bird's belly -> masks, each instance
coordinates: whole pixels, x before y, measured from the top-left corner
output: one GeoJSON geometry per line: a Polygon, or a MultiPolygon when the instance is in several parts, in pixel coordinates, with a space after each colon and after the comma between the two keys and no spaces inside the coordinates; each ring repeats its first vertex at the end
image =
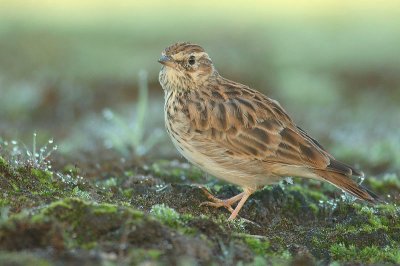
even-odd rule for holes
{"type": "Polygon", "coordinates": [[[250,188],[255,190],[269,184],[275,183],[282,178],[266,172],[262,173],[253,171],[255,167],[249,166],[249,163],[242,160],[239,162],[233,159],[231,160],[226,156],[222,161],[219,156],[215,157],[212,156],[206,146],[200,150],[195,147],[199,145],[191,145],[190,140],[186,140],[180,136],[176,129],[169,128],[168,131],[174,145],[181,154],[184,157],[191,163],[198,167],[202,170],[216,177],[225,181],[239,186],[243,188],[250,188]]]}

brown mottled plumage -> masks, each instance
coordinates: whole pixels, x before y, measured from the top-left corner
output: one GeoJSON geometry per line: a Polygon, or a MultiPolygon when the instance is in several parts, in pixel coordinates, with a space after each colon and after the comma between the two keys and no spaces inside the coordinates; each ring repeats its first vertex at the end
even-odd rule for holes
{"type": "Polygon", "coordinates": [[[295,124],[278,102],[247,86],[224,78],[216,71],[210,58],[203,48],[195,44],[187,43],[177,43],[165,49],[159,61],[163,65],[159,75],[159,80],[165,92],[165,121],[167,130],[174,144],[181,154],[191,162],[205,171],[219,178],[242,187],[244,192],[228,200],[220,200],[207,193],[211,202],[206,202],[205,205],[228,208],[232,213],[229,219],[234,219],[246,200],[252,193],[266,185],[274,183],[287,176],[295,176],[316,179],[329,182],[359,198],[371,202],[375,202],[375,196],[352,180],[350,176],[363,176],[362,172],[336,160],[315,140],[295,124]],[[230,206],[239,200],[235,210],[230,206]]]}

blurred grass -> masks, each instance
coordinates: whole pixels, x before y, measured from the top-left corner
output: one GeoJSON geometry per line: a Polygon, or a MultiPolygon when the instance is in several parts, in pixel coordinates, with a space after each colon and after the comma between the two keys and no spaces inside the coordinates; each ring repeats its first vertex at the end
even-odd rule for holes
{"type": "Polygon", "coordinates": [[[47,76],[77,79],[129,79],[142,68],[147,69],[155,77],[159,67],[155,62],[163,48],[178,40],[188,40],[199,43],[207,48],[219,68],[227,69],[228,73],[245,76],[250,80],[262,77],[271,67],[290,71],[294,68],[313,70],[348,70],[356,67],[360,70],[374,68],[389,68],[400,69],[398,46],[400,42],[400,6],[397,1],[350,1],[326,1],[256,1],[251,4],[231,4],[227,1],[220,1],[210,6],[211,2],[161,1],[84,1],[2,1],[0,10],[1,68],[5,76],[13,74],[40,77],[47,76]]]}
{"type": "Polygon", "coordinates": [[[398,104],[400,100],[400,3],[394,0],[388,1],[253,1],[249,4],[224,1],[85,1],[4,1],[0,1],[0,134],[23,139],[35,130],[46,139],[53,137],[68,141],[68,150],[79,149],[99,137],[98,131],[110,130],[102,119],[101,111],[106,107],[125,115],[128,121],[137,108],[132,106],[137,97],[137,74],[142,70],[148,71],[151,104],[149,114],[153,119],[147,121],[144,133],[163,127],[162,92],[157,80],[160,66],[156,62],[163,48],[177,41],[192,41],[206,47],[220,73],[226,77],[249,85],[280,101],[298,123],[329,148],[339,157],[379,172],[388,169],[399,171],[400,153],[400,108],[398,104]]]}

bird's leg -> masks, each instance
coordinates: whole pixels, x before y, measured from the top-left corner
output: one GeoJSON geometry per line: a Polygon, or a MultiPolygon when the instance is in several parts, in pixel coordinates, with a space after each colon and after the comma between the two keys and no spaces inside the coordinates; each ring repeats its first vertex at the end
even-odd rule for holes
{"type": "Polygon", "coordinates": [[[238,214],[240,210],[243,206],[246,201],[249,197],[254,191],[245,190],[242,194],[242,196],[238,204],[228,219],[228,221],[235,219],[238,214]]]}
{"type": "MultiPolygon", "coordinates": [[[[205,188],[201,186],[200,187],[210,201],[204,202],[201,203],[200,206],[210,206],[218,208],[220,207],[224,207],[230,211],[232,213],[234,213],[235,210],[233,209],[231,205],[242,199],[245,194],[245,192],[243,192],[231,198],[224,200],[219,199],[217,198],[213,195],[205,188]]],[[[236,214],[235,217],[237,214],[236,212],[236,214]]]]}

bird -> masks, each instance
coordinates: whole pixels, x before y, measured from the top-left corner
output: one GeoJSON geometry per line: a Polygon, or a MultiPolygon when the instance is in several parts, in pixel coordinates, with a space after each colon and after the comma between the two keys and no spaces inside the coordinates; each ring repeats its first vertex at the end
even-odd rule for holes
{"type": "Polygon", "coordinates": [[[235,219],[246,201],[253,193],[268,185],[272,185],[287,177],[300,177],[327,182],[362,200],[371,203],[377,203],[377,196],[356,182],[351,177],[364,177],[363,172],[335,159],[320,143],[299,127],[277,101],[246,85],[222,77],[216,69],[208,53],[199,45],[188,42],[177,42],[164,49],[158,62],[162,64],[159,74],[159,80],[165,96],[164,113],[166,130],[176,148],[189,162],[217,178],[241,187],[243,192],[229,199],[220,199],[211,194],[206,188],[202,188],[209,200],[200,204],[217,208],[224,207],[230,211],[229,221],[235,219]]]}

